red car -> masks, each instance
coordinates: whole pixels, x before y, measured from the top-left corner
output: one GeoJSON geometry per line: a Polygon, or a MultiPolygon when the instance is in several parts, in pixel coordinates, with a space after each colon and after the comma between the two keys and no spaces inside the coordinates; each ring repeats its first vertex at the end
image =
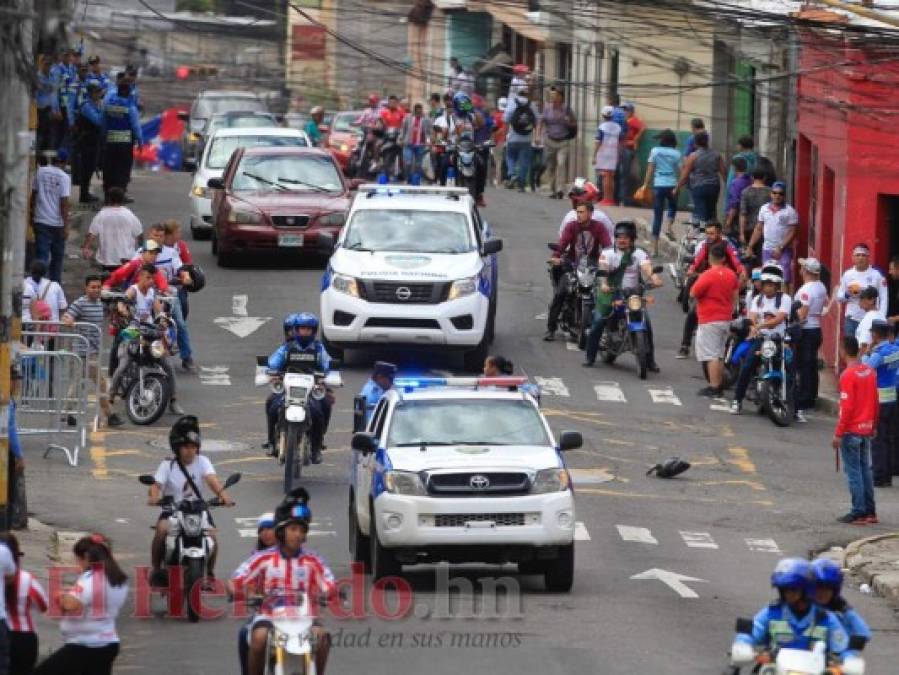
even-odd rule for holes
{"type": "Polygon", "coordinates": [[[345,219],[351,189],[356,186],[345,179],[333,157],[326,150],[303,147],[257,147],[236,148],[229,161],[221,179],[209,179],[208,187],[213,190],[212,211],[213,215],[212,250],[220,266],[229,266],[243,253],[255,251],[292,251],[329,256],[345,219]]]}
{"type": "Polygon", "coordinates": [[[360,117],[363,111],[349,111],[337,113],[332,120],[328,136],[327,147],[336,160],[342,170],[346,171],[350,155],[360,140],[361,128],[356,122],[360,117]]]}

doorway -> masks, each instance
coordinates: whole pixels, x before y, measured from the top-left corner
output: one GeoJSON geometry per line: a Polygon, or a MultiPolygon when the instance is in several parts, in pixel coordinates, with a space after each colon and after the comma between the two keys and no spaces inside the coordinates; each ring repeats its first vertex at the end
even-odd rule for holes
{"type": "Polygon", "coordinates": [[[899,195],[889,195],[879,194],[878,199],[878,219],[877,244],[875,248],[875,262],[882,270],[886,270],[890,259],[894,256],[899,255],[899,195]]]}

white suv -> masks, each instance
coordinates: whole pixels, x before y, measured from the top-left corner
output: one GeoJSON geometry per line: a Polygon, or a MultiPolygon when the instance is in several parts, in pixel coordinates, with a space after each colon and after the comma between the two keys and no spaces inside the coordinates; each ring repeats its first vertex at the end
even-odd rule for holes
{"type": "Polygon", "coordinates": [[[365,431],[354,434],[349,497],[349,544],[352,560],[369,566],[375,579],[400,574],[402,564],[453,562],[518,563],[521,573],[543,574],[548,590],[567,593],[573,583],[575,509],[570,479],[561,452],[582,446],[580,432],[562,432],[557,444],[534,398],[520,386],[525,378],[420,378],[412,382],[399,379],[377,404],[365,431]]]}
{"type": "Polygon", "coordinates": [[[353,202],[322,281],[321,310],[323,335],[328,352],[339,357],[344,349],[387,344],[465,351],[465,367],[479,372],[494,334],[497,294],[497,254],[502,248],[502,240],[494,239],[467,190],[458,188],[362,185],[353,202]]]}

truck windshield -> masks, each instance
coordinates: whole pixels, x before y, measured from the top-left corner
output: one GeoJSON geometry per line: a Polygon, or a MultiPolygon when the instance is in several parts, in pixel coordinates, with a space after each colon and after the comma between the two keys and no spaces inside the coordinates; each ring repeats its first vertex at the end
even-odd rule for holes
{"type": "Polygon", "coordinates": [[[355,212],[349,224],[344,244],[344,248],[377,251],[457,254],[475,250],[467,218],[462,213],[419,210],[375,209],[364,209],[355,212]]]}
{"type": "Polygon", "coordinates": [[[486,399],[456,399],[452,400],[407,400],[396,407],[391,421],[388,439],[388,447],[428,445],[528,445],[547,446],[551,444],[538,411],[532,403],[522,400],[486,399]]]}

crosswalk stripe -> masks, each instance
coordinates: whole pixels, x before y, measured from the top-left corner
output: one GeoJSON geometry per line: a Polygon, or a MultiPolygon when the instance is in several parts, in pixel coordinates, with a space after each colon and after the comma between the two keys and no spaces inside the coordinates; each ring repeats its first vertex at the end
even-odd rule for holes
{"type": "Polygon", "coordinates": [[[579,348],[577,344],[578,343],[570,342],[566,341],[566,348],[568,351],[572,351],[576,352],[581,350],[579,348]]]}
{"type": "Polygon", "coordinates": [[[715,398],[709,406],[710,410],[722,412],[730,412],[730,404],[728,400],[723,398],[715,398]]]}
{"type": "Polygon", "coordinates": [[[782,554],[776,542],[772,539],[764,539],[746,538],[745,541],[750,551],[765,552],[767,553],[782,554]]]}
{"type": "Polygon", "coordinates": [[[683,405],[671,387],[662,387],[660,388],[647,388],[653,403],[669,404],[677,406],[683,405]]]}
{"type": "Polygon", "coordinates": [[[590,541],[591,539],[590,535],[586,527],[583,522],[577,521],[575,526],[574,537],[575,541],[590,541]]]}
{"type": "Polygon", "coordinates": [[[616,527],[622,540],[648,544],[657,545],[658,542],[649,529],[645,528],[622,525],[618,524],[616,527]]]}
{"type": "Polygon", "coordinates": [[[609,402],[619,402],[626,403],[627,399],[617,382],[607,381],[605,382],[599,382],[594,384],[594,390],[596,394],[597,400],[609,402]]]}
{"type": "Polygon", "coordinates": [[[201,366],[199,374],[200,382],[205,385],[218,386],[231,386],[230,376],[228,374],[229,366],[201,366]]]}
{"type": "Polygon", "coordinates": [[[689,547],[696,548],[719,549],[718,545],[709,533],[703,532],[697,532],[679,531],[680,534],[685,544],[689,547]]]}
{"type": "Polygon", "coordinates": [[[541,394],[545,394],[551,396],[570,397],[570,393],[567,387],[561,378],[555,377],[546,377],[534,376],[535,381],[540,388],[541,394]]]}

